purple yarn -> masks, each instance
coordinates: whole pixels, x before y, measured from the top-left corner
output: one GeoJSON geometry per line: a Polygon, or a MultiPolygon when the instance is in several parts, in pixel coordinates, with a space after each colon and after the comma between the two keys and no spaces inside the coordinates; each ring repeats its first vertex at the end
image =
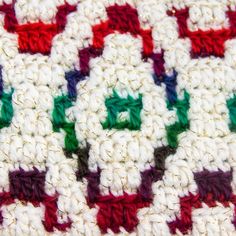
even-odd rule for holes
{"type": "Polygon", "coordinates": [[[164,63],[165,65],[164,56],[164,52],[162,49],[161,53],[153,53],[150,57],[153,61],[153,69],[156,76],[158,77],[162,76],[165,72],[164,63]]]}
{"type": "Polygon", "coordinates": [[[100,190],[99,186],[100,182],[100,175],[101,171],[99,168],[97,172],[89,172],[86,177],[86,178],[88,182],[87,188],[88,200],[90,203],[94,203],[99,195],[100,195],[100,190]]]}
{"type": "Polygon", "coordinates": [[[155,167],[151,167],[151,168],[142,172],[141,173],[141,183],[139,189],[139,194],[141,195],[142,199],[146,201],[150,201],[153,199],[152,184],[152,183],[162,179],[163,174],[159,169],[158,171],[155,167]]]}
{"type": "Polygon", "coordinates": [[[3,92],[3,82],[2,71],[2,67],[0,64],[0,98],[2,96],[3,92]]]}
{"type": "Polygon", "coordinates": [[[204,201],[204,199],[206,199],[208,194],[210,193],[213,195],[213,199],[217,201],[221,199],[223,197],[227,202],[231,198],[232,190],[231,184],[232,180],[232,169],[231,171],[223,172],[222,170],[211,172],[207,170],[203,170],[205,171],[194,173],[194,178],[198,187],[199,194],[201,199],[204,201]]]}
{"type": "Polygon", "coordinates": [[[37,168],[34,167],[34,169],[30,171],[26,171],[21,168],[18,170],[11,172],[9,172],[10,188],[10,192],[13,198],[16,198],[20,200],[29,201],[42,201],[45,193],[44,191],[45,179],[46,172],[44,171],[40,172],[37,168]]]}

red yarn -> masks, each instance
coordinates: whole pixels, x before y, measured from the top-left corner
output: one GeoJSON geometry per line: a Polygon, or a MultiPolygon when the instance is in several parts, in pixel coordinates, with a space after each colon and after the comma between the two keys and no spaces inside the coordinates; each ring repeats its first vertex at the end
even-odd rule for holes
{"type": "Polygon", "coordinates": [[[181,10],[173,9],[173,11],[168,11],[167,14],[176,17],[179,30],[179,36],[182,38],[189,38],[191,42],[192,49],[191,50],[191,54],[192,58],[205,57],[211,56],[220,57],[224,57],[225,47],[225,42],[230,39],[236,36],[236,11],[228,11],[227,14],[230,24],[230,28],[227,29],[223,28],[219,30],[214,30],[212,29],[204,31],[200,29],[194,32],[189,30],[187,24],[187,20],[189,17],[189,10],[190,9],[186,8],[181,10]]]}
{"type": "Polygon", "coordinates": [[[103,49],[104,48],[98,49],[91,47],[87,47],[89,48],[85,48],[79,51],[79,56],[80,68],[81,72],[84,76],[89,75],[90,68],[89,65],[90,59],[93,58],[97,57],[101,55],[102,55],[103,49]]]}
{"type": "Polygon", "coordinates": [[[4,4],[0,6],[0,12],[1,12],[5,13],[4,22],[4,27],[8,32],[13,33],[15,32],[16,28],[16,27],[18,24],[17,20],[15,15],[14,6],[13,4],[8,4],[2,3],[4,4]]]}
{"type": "Polygon", "coordinates": [[[230,25],[231,35],[232,38],[236,37],[236,11],[232,11],[230,10],[226,12],[229,22],[230,25]]]}
{"type": "Polygon", "coordinates": [[[67,21],[67,15],[75,11],[76,11],[77,7],[76,5],[71,5],[66,2],[64,3],[66,4],[57,7],[57,13],[55,19],[56,19],[56,23],[58,32],[62,32],[64,29],[66,25],[67,21]]]}
{"type": "MultiPolygon", "coordinates": [[[[45,192],[44,185],[45,187],[45,179],[46,171],[40,171],[34,167],[33,170],[27,171],[21,168],[17,170],[9,172],[10,192],[0,192],[0,208],[4,205],[9,205],[14,203],[17,198],[20,201],[25,204],[29,202],[33,204],[34,207],[40,207],[42,203],[44,207],[44,217],[43,224],[45,228],[48,232],[52,232],[54,229],[54,227],[61,231],[65,231],[69,227],[71,226],[71,222],[68,218],[68,221],[64,223],[58,223],[58,219],[57,214],[58,208],[57,204],[58,200],[58,195],[52,196],[48,196],[45,192]]],[[[0,224],[4,223],[3,222],[3,217],[0,209],[0,224]]]]}
{"type": "Polygon", "coordinates": [[[68,2],[56,9],[58,10],[55,18],[57,23],[53,24],[45,24],[42,22],[34,23],[30,23],[19,25],[16,18],[14,8],[14,4],[3,4],[0,8],[0,12],[5,13],[4,23],[4,27],[8,32],[13,33],[17,33],[18,37],[18,45],[20,53],[26,53],[28,52],[33,54],[40,53],[46,55],[50,54],[51,49],[52,45],[52,41],[55,36],[56,35],[64,30],[67,20],[66,18],[68,14],[76,10],[76,6],[69,5],[68,2]]]}
{"type": "Polygon", "coordinates": [[[191,54],[192,58],[203,57],[207,57],[211,55],[213,56],[220,57],[224,57],[225,47],[225,41],[226,41],[231,38],[231,34],[230,30],[226,29],[221,29],[223,30],[211,30],[205,31],[199,30],[194,32],[190,32],[188,37],[190,38],[192,47],[192,51],[191,54]]]}
{"type": "Polygon", "coordinates": [[[52,44],[52,40],[57,33],[58,35],[58,30],[57,25],[53,24],[47,24],[47,25],[41,22],[37,23],[35,23],[20,25],[18,25],[16,29],[16,33],[18,34],[18,42],[19,50],[21,53],[25,53],[29,52],[33,54],[36,53],[41,53],[45,55],[49,54],[51,49],[52,44]]]}
{"type": "Polygon", "coordinates": [[[180,37],[183,38],[187,37],[187,36],[189,32],[187,24],[187,20],[189,17],[189,10],[188,8],[177,10],[179,9],[173,8],[173,10],[171,11],[167,11],[167,15],[171,16],[175,16],[177,21],[179,34],[180,37]]]}
{"type": "Polygon", "coordinates": [[[59,231],[64,231],[68,228],[70,228],[72,223],[70,219],[65,223],[58,223],[57,216],[57,209],[58,211],[57,203],[58,199],[57,196],[46,196],[46,194],[43,203],[44,207],[45,205],[45,211],[43,224],[45,228],[48,232],[53,232],[55,226],[59,231]]]}
{"type": "Polygon", "coordinates": [[[177,217],[175,221],[169,222],[168,224],[170,231],[172,234],[176,234],[176,230],[178,229],[181,233],[185,234],[190,233],[188,232],[192,230],[193,221],[192,223],[192,210],[202,208],[202,203],[208,204],[206,205],[211,208],[217,206],[217,202],[221,203],[224,207],[229,207],[231,202],[232,204],[233,202],[235,209],[235,213],[233,222],[236,228],[236,195],[232,195],[229,201],[227,201],[226,202],[224,194],[220,195],[216,202],[212,193],[208,193],[204,199],[201,199],[199,194],[195,195],[194,195],[190,193],[189,196],[181,197],[180,200],[180,218],[177,217]]]}
{"type": "Polygon", "coordinates": [[[125,33],[130,33],[133,37],[141,36],[143,43],[143,50],[144,56],[148,57],[153,52],[153,48],[152,31],[150,30],[142,30],[139,22],[137,10],[133,8],[128,4],[121,6],[116,4],[113,6],[111,6],[106,9],[107,11],[108,19],[106,22],[102,22],[98,25],[93,26],[93,48],[104,48],[104,38],[108,35],[113,33],[117,31],[122,34],[125,33]]]}
{"type": "Polygon", "coordinates": [[[100,49],[104,47],[104,38],[108,35],[114,32],[114,30],[109,27],[109,23],[108,21],[106,22],[102,22],[98,25],[96,25],[92,27],[93,35],[93,44],[92,46],[97,49],[100,49]]]}
{"type": "Polygon", "coordinates": [[[116,4],[113,6],[111,6],[106,9],[109,20],[108,20],[110,28],[118,31],[121,33],[125,33],[129,32],[134,36],[140,34],[140,24],[139,22],[137,10],[133,8],[128,4],[120,6],[116,4]]]}
{"type": "MultiPolygon", "coordinates": [[[[109,227],[114,233],[120,233],[120,227],[123,227],[126,231],[131,232],[135,229],[139,222],[137,217],[137,213],[138,209],[145,207],[149,207],[150,203],[149,201],[144,201],[139,194],[134,194],[130,195],[126,193],[121,196],[115,196],[111,194],[106,196],[101,195],[97,197],[95,204],[100,208],[97,215],[97,223],[101,229],[102,233],[106,233],[109,227]]],[[[94,205],[93,203],[89,203],[90,207],[94,205]]]]}
{"type": "Polygon", "coordinates": [[[153,53],[154,48],[151,29],[145,30],[141,28],[138,16],[137,10],[133,8],[128,4],[120,6],[116,4],[113,6],[111,6],[106,9],[107,10],[108,20],[92,27],[93,35],[92,45],[87,48],[80,50],[79,52],[80,68],[83,75],[88,75],[90,70],[89,63],[90,59],[101,55],[104,47],[104,38],[109,35],[117,31],[122,34],[126,33],[130,33],[134,37],[140,36],[142,40],[143,50],[142,55],[144,59],[151,58],[154,62],[154,70],[159,72],[158,76],[164,73],[164,60],[156,60],[160,57],[158,53],[153,53]],[[161,68],[157,69],[158,65],[161,68]]]}
{"type": "MultiPolygon", "coordinates": [[[[14,203],[14,200],[9,192],[4,192],[0,193],[0,209],[1,207],[1,206],[5,205],[9,205],[14,203]]],[[[2,210],[1,212],[0,210],[0,224],[4,223],[3,222],[2,210]]]]}
{"type": "MultiPolygon", "coordinates": [[[[53,196],[49,196],[45,194],[43,200],[44,201],[31,200],[23,199],[19,200],[23,202],[23,203],[27,203],[28,202],[32,203],[34,207],[40,207],[40,204],[43,204],[45,208],[44,219],[42,222],[45,228],[48,232],[53,232],[55,226],[59,231],[64,231],[68,228],[71,227],[71,223],[72,223],[70,219],[68,219],[68,221],[64,223],[58,223],[57,214],[58,209],[57,204],[58,199],[57,195],[53,196]]],[[[0,206],[10,205],[14,203],[15,203],[16,198],[12,196],[11,192],[3,192],[1,193],[0,194],[0,206]]],[[[0,212],[0,224],[4,223],[3,222],[3,218],[1,210],[0,212]]]]}
{"type": "Polygon", "coordinates": [[[0,207],[4,205],[9,205],[13,203],[14,203],[15,200],[14,199],[11,195],[10,192],[3,192],[1,193],[0,194],[0,207]]]}
{"type": "Polygon", "coordinates": [[[142,36],[143,50],[143,55],[146,57],[150,57],[153,51],[154,45],[153,47],[152,31],[150,30],[142,30],[141,28],[140,32],[141,38],[142,36]]]}

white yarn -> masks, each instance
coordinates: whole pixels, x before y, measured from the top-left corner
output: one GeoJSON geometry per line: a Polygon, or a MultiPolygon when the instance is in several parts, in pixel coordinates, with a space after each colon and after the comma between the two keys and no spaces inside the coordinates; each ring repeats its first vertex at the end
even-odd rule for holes
{"type": "MultiPolygon", "coordinates": [[[[166,170],[162,181],[153,184],[152,188],[154,195],[153,205],[138,211],[139,224],[135,232],[129,234],[122,228],[120,235],[158,235],[169,236],[170,232],[166,222],[174,219],[179,213],[179,197],[184,196],[189,192],[196,193],[197,189],[193,174],[206,168],[211,171],[221,170],[228,171],[233,168],[233,179],[232,186],[235,191],[236,139],[229,129],[229,112],[225,102],[235,93],[236,63],[236,39],[229,40],[225,46],[225,57],[221,59],[211,57],[207,58],[191,59],[190,54],[191,44],[189,39],[179,39],[176,21],[166,15],[166,10],[175,7],[180,8],[190,6],[189,28],[193,30],[197,27],[202,29],[228,27],[228,21],[225,16],[226,6],[236,6],[236,1],[194,1],[164,0],[160,1],[148,0],[143,1],[107,0],[86,0],[80,1],[70,0],[71,4],[78,3],[77,11],[69,15],[65,30],[54,38],[50,56],[19,54],[17,47],[17,36],[6,32],[1,18],[0,37],[0,63],[3,67],[3,81],[6,88],[14,87],[13,100],[14,115],[10,128],[3,128],[0,132],[0,190],[9,190],[8,172],[20,168],[31,170],[34,166],[41,170],[47,170],[45,188],[46,193],[51,195],[57,192],[61,195],[58,202],[59,213],[62,222],[68,215],[73,222],[70,230],[64,233],[57,231],[51,234],[46,232],[41,221],[43,216],[41,207],[35,208],[31,204],[23,205],[19,202],[3,208],[4,223],[0,228],[0,235],[76,235],[96,236],[101,234],[96,222],[97,208],[89,208],[86,202],[87,190],[87,181],[77,183],[75,175],[76,160],[66,158],[63,152],[65,134],[53,132],[51,118],[54,97],[67,93],[65,73],[75,66],[79,69],[78,50],[90,46],[93,37],[92,26],[108,19],[105,8],[116,3],[122,5],[128,3],[137,9],[142,28],[152,28],[155,52],[165,49],[165,70],[177,69],[178,81],[177,91],[181,99],[185,88],[190,95],[190,108],[188,112],[191,128],[179,136],[179,146],[176,153],[166,158],[166,170]]],[[[136,193],[141,181],[140,173],[154,165],[153,153],[156,148],[167,144],[165,127],[177,121],[175,110],[168,110],[166,106],[166,95],[165,86],[156,86],[153,80],[152,61],[143,62],[141,54],[142,42],[140,37],[135,38],[128,34],[113,33],[105,38],[105,46],[102,56],[90,60],[90,77],[77,85],[78,96],[74,106],[67,113],[70,120],[75,120],[76,136],[81,143],[89,142],[91,146],[89,162],[89,169],[93,171],[101,167],[100,189],[103,196],[110,192],[116,196],[122,195],[124,191],[128,193],[136,193]],[[140,131],[120,131],[103,129],[101,122],[105,121],[107,114],[105,99],[111,96],[114,87],[120,96],[125,98],[129,94],[136,98],[142,93],[143,108],[141,112],[142,127],[140,131]]],[[[219,206],[215,208],[205,207],[193,210],[193,226],[192,235],[235,235],[235,230],[231,221],[233,217],[233,208],[219,206]]],[[[16,16],[21,24],[40,20],[49,24],[56,13],[56,7],[64,3],[64,1],[28,1],[18,0],[16,4],[16,16]]],[[[110,229],[106,235],[115,235],[110,229]]]]}

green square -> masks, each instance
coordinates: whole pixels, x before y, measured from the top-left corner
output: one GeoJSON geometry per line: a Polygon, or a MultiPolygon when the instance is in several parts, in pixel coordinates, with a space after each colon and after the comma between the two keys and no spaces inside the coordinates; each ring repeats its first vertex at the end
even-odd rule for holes
{"type": "Polygon", "coordinates": [[[105,122],[102,122],[103,129],[126,129],[126,128],[130,130],[140,130],[141,126],[141,116],[140,114],[143,107],[142,99],[142,95],[140,93],[137,99],[133,98],[132,96],[128,95],[127,98],[121,98],[115,90],[113,90],[113,95],[105,100],[105,104],[107,109],[107,118],[105,122]],[[122,119],[122,116],[124,116],[124,113],[128,113],[128,119],[122,119]]]}

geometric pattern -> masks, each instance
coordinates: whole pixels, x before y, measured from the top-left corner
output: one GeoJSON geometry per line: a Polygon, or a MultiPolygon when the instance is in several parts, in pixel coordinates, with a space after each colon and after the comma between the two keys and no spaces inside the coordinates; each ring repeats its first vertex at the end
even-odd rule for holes
{"type": "Polygon", "coordinates": [[[128,0],[99,1],[89,0],[44,1],[2,0],[0,4],[0,235],[187,235],[234,235],[236,231],[236,133],[236,62],[236,4],[234,0],[203,1],[153,0],[128,0]]]}

